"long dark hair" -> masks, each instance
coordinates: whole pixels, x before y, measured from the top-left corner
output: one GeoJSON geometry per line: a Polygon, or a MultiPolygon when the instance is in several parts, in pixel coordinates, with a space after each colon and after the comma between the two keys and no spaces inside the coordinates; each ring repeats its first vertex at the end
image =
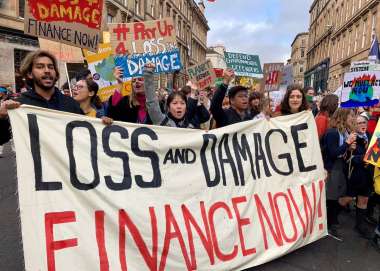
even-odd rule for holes
{"type": "Polygon", "coordinates": [[[90,92],[94,92],[94,94],[91,98],[91,102],[97,109],[101,109],[102,108],[102,104],[100,99],[98,95],[97,96],[99,88],[99,87],[97,83],[92,79],[84,79],[84,80],[86,83],[87,87],[89,91],[90,92]]]}
{"type": "Polygon", "coordinates": [[[310,109],[309,108],[309,105],[308,105],[304,91],[302,91],[302,87],[300,85],[294,84],[288,86],[286,93],[282,101],[280,106],[282,115],[287,115],[292,114],[289,104],[289,99],[292,92],[292,91],[297,90],[302,94],[302,101],[301,105],[299,109],[299,112],[310,109]]]}

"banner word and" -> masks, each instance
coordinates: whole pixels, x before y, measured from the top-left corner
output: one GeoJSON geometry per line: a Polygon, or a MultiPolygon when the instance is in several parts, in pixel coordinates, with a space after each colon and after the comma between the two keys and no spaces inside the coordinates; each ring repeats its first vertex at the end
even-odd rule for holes
{"type": "Polygon", "coordinates": [[[159,20],[127,23],[108,24],[111,37],[111,45],[113,49],[113,53],[116,55],[149,54],[158,54],[167,52],[177,48],[176,35],[173,19],[171,18],[164,18],[159,20]]]}
{"type": "Polygon", "coordinates": [[[28,106],[9,111],[17,156],[18,193],[25,265],[25,270],[82,270],[123,270],[241,270],[270,261],[326,236],[325,178],[315,121],[311,113],[307,112],[266,120],[244,122],[208,132],[192,129],[183,129],[115,122],[108,127],[99,119],[28,106]]]}
{"type": "Polygon", "coordinates": [[[369,106],[373,106],[379,103],[380,91],[380,71],[366,71],[362,72],[352,72],[344,74],[344,80],[342,88],[341,101],[341,107],[349,108],[356,107],[369,106]]]}
{"type": "Polygon", "coordinates": [[[230,68],[234,70],[236,75],[241,76],[245,76],[262,78],[262,71],[259,56],[255,55],[251,55],[243,54],[239,53],[225,52],[225,60],[228,68],[230,68]]]}
{"type": "Polygon", "coordinates": [[[282,78],[282,73],[284,68],[284,64],[282,63],[265,63],[263,68],[264,70],[264,91],[274,91],[279,90],[279,88],[282,78]]]}
{"type": "Polygon", "coordinates": [[[189,78],[192,82],[196,84],[199,90],[200,89],[201,90],[214,85],[215,84],[216,76],[214,70],[210,61],[206,61],[206,62],[188,68],[187,73],[188,71],[189,78]]]}
{"type": "Polygon", "coordinates": [[[89,0],[73,1],[51,0],[27,0],[25,3],[25,16],[24,33],[43,38],[94,51],[96,50],[100,41],[102,18],[103,0],[89,0]]]}

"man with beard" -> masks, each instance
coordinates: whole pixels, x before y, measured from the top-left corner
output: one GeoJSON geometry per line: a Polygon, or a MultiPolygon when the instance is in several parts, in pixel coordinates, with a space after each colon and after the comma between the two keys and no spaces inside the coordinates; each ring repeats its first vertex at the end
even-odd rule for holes
{"type": "MultiPolygon", "coordinates": [[[[62,94],[55,85],[59,77],[58,67],[56,58],[51,53],[42,50],[38,50],[29,54],[23,61],[20,70],[21,75],[25,78],[30,89],[22,94],[16,101],[8,100],[3,102],[0,107],[0,126],[3,129],[9,129],[8,113],[7,110],[16,108],[23,104],[31,105],[41,107],[78,114],[83,114],[78,103],[73,99],[62,94]]],[[[0,133],[4,132],[3,130],[0,133]]]]}

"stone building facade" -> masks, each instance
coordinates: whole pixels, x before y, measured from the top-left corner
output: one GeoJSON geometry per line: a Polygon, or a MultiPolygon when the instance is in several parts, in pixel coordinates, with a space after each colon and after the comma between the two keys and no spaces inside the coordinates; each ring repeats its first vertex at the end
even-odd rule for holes
{"type": "Polygon", "coordinates": [[[308,32],[305,32],[297,34],[291,46],[292,49],[291,54],[291,61],[293,72],[293,83],[296,83],[302,86],[304,86],[304,73],[306,69],[307,59],[308,37],[308,32]]]}
{"type": "MultiPolygon", "coordinates": [[[[182,71],[171,74],[159,76],[159,86],[172,88],[184,84],[186,81],[185,69],[189,66],[205,61],[206,57],[208,24],[204,14],[205,5],[202,0],[198,3],[192,0],[105,0],[104,22],[130,22],[157,19],[165,17],[172,17],[176,23],[177,39],[181,55],[181,60],[184,68],[182,71]]],[[[38,49],[38,38],[28,36],[23,33],[24,23],[23,21],[25,0],[0,0],[0,57],[2,60],[2,65],[0,65],[0,84],[7,84],[16,85],[18,89],[22,81],[16,84],[20,79],[17,75],[17,70],[21,61],[28,52],[34,50],[38,49]]]]}
{"type": "Polygon", "coordinates": [[[345,71],[348,71],[352,62],[367,59],[372,39],[372,33],[379,34],[380,28],[378,17],[380,0],[315,0],[312,4],[310,10],[309,45],[307,56],[307,71],[305,75],[305,81],[306,85],[310,85],[317,89],[326,90],[335,90],[341,85],[345,71]]]}

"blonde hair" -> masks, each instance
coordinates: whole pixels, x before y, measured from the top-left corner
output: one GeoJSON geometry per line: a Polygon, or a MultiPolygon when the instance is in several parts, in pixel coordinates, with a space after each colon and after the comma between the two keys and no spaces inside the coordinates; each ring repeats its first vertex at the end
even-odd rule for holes
{"type": "Polygon", "coordinates": [[[347,119],[350,114],[352,114],[352,110],[350,109],[342,108],[338,108],[334,113],[330,120],[330,127],[332,128],[336,128],[340,133],[344,133],[346,130],[353,131],[354,129],[354,124],[349,124],[347,123],[347,119]]]}

